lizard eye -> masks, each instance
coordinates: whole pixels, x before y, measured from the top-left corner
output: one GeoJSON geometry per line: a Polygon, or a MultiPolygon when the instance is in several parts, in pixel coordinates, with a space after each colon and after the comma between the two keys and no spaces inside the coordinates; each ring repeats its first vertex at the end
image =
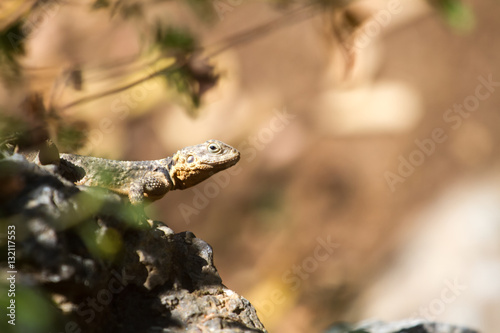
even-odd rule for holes
{"type": "Polygon", "coordinates": [[[193,155],[189,155],[187,158],[187,163],[193,163],[195,159],[193,155]]]}
{"type": "Polygon", "coordinates": [[[207,147],[210,152],[215,153],[219,152],[221,149],[221,147],[216,143],[210,143],[207,147]]]}

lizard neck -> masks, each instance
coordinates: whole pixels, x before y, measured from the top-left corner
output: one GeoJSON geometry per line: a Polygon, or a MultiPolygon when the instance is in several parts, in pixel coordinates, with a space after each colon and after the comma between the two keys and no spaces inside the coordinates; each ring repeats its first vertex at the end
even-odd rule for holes
{"type": "Polygon", "coordinates": [[[168,173],[172,186],[171,190],[175,190],[178,188],[177,186],[175,174],[176,173],[175,164],[173,158],[169,157],[166,160],[168,173]]]}

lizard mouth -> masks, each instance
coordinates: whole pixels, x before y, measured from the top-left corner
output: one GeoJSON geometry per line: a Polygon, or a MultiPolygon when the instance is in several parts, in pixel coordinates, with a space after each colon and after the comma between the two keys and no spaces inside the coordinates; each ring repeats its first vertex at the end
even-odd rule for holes
{"type": "Polygon", "coordinates": [[[204,164],[209,167],[214,167],[221,170],[228,168],[235,165],[240,159],[240,157],[239,153],[234,155],[234,157],[222,159],[221,160],[211,161],[203,163],[204,164]]]}
{"type": "Polygon", "coordinates": [[[235,152],[235,156],[227,162],[231,166],[237,163],[240,159],[240,154],[239,152],[235,152]]]}
{"type": "Polygon", "coordinates": [[[219,162],[215,164],[221,165],[225,165],[228,167],[235,165],[240,159],[240,155],[239,151],[233,151],[233,156],[229,158],[227,158],[223,160],[217,161],[219,162]]]}

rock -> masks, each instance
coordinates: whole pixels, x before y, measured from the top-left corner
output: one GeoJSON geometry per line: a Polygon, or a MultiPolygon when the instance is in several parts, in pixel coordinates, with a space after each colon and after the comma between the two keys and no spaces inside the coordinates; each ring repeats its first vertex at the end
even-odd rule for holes
{"type": "Polygon", "coordinates": [[[404,320],[402,321],[393,322],[371,321],[366,321],[356,324],[340,323],[333,326],[324,332],[326,333],[480,333],[477,331],[466,328],[443,323],[439,323],[420,320],[404,320]]]}
{"type": "Polygon", "coordinates": [[[47,329],[53,332],[166,332],[266,332],[253,307],[247,300],[225,287],[214,265],[212,247],[191,232],[175,233],[163,223],[156,221],[150,225],[141,211],[129,204],[127,200],[114,193],[98,188],[78,187],[60,176],[55,165],[37,165],[26,160],[22,155],[14,154],[0,160],[0,214],[2,232],[10,225],[15,226],[16,258],[15,263],[17,288],[30,288],[42,295],[45,303],[54,306],[47,329]]]}

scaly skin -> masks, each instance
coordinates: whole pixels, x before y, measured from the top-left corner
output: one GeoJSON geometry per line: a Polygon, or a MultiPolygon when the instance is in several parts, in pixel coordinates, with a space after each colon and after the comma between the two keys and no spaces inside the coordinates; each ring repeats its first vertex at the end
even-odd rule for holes
{"type": "Polygon", "coordinates": [[[240,154],[238,150],[220,141],[214,140],[209,140],[202,144],[187,147],[180,150],[172,156],[164,159],[147,161],[121,161],[85,156],[69,154],[60,154],[60,165],[61,173],[67,178],[73,181],[78,185],[96,186],[103,187],[123,195],[127,195],[133,205],[141,204],[144,200],[153,201],[161,198],[170,190],[184,189],[194,186],[218,172],[235,165],[240,160],[240,154]]]}

